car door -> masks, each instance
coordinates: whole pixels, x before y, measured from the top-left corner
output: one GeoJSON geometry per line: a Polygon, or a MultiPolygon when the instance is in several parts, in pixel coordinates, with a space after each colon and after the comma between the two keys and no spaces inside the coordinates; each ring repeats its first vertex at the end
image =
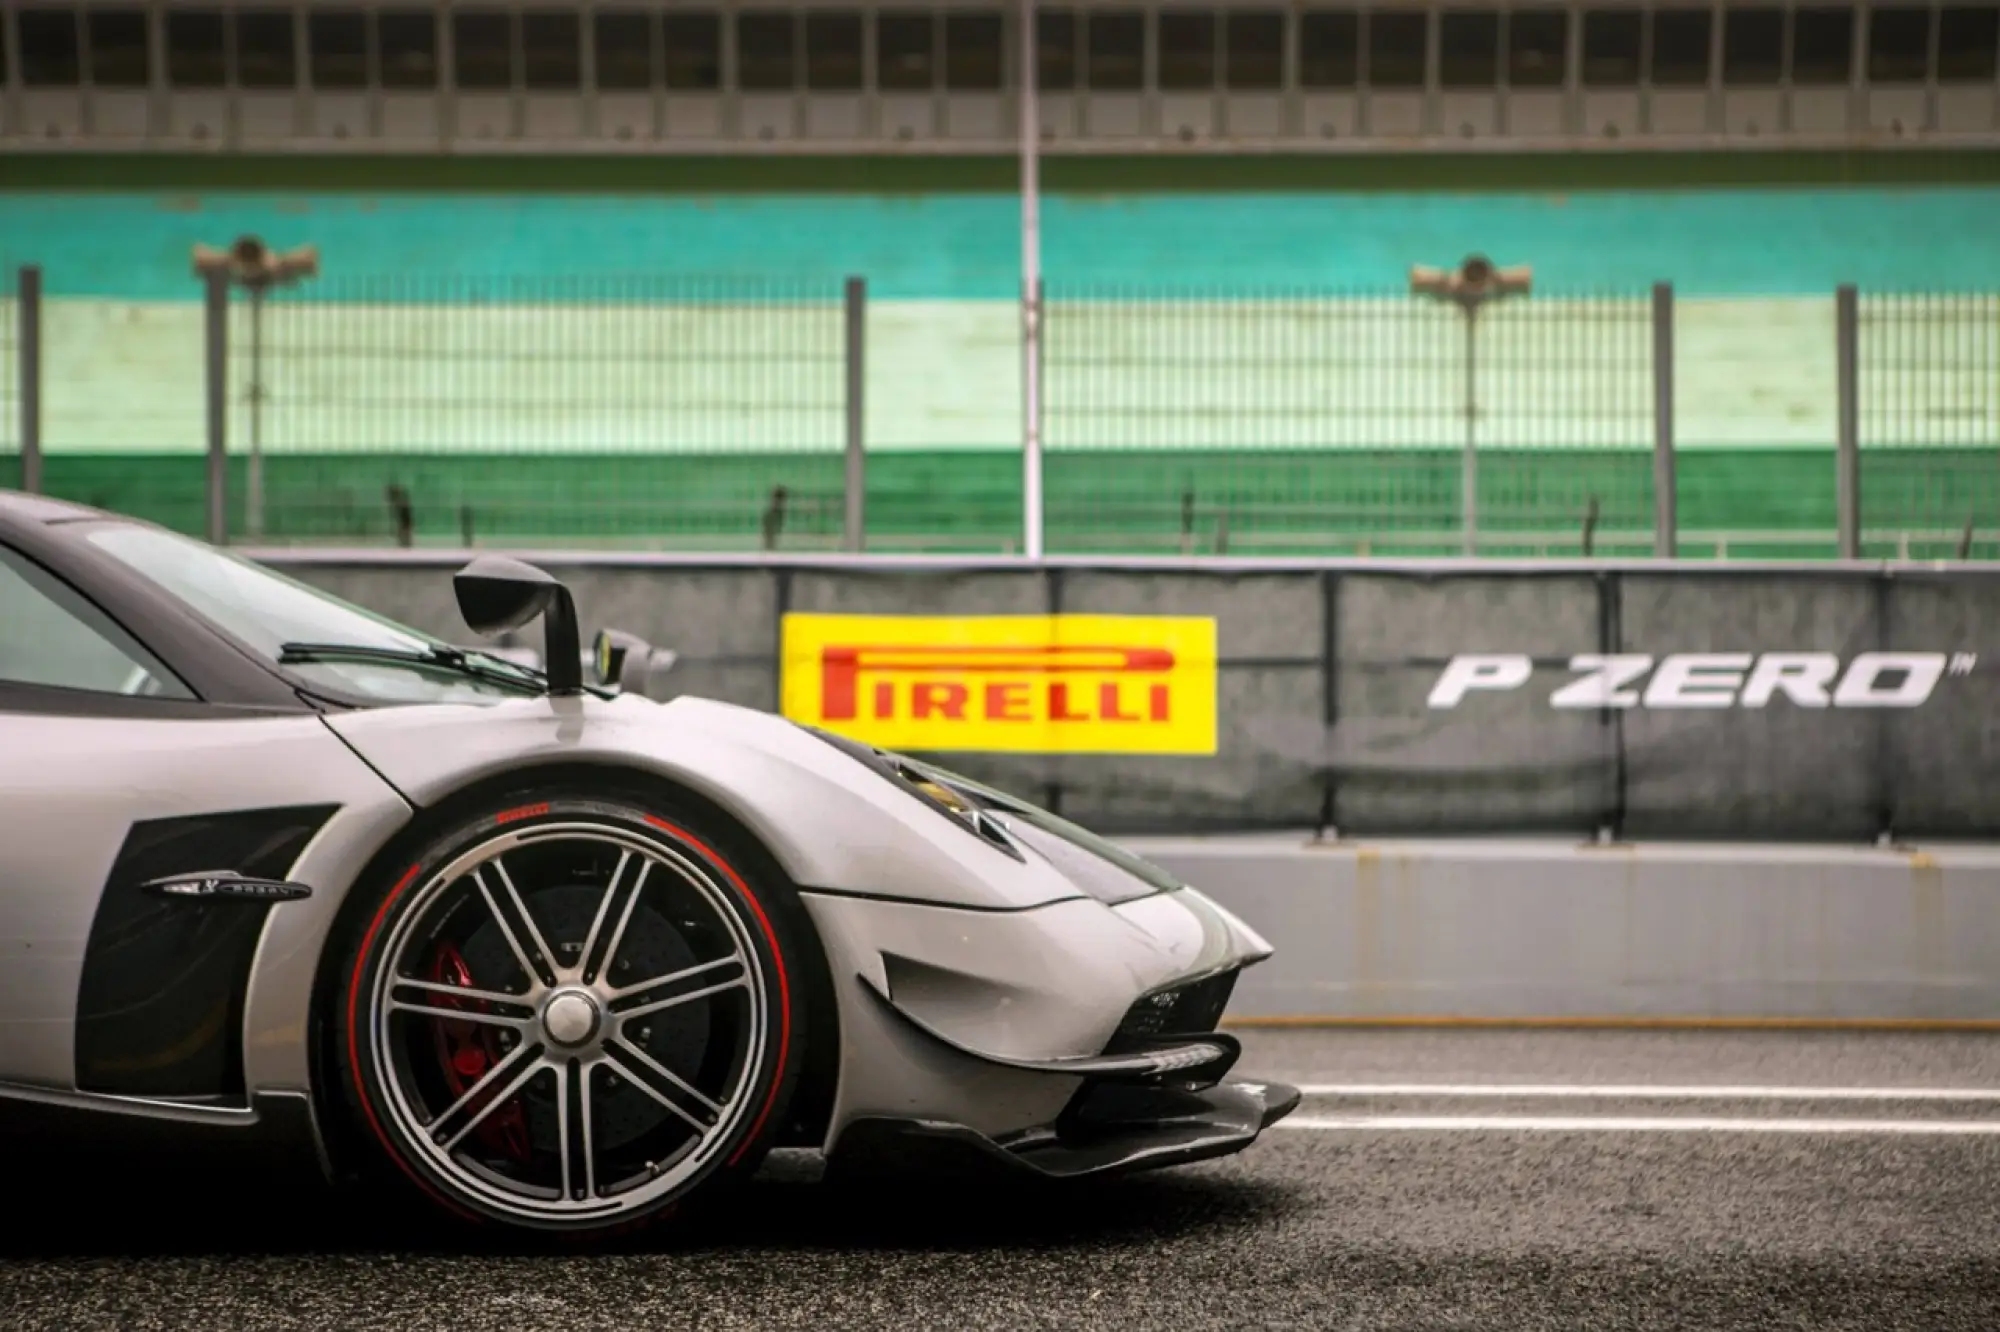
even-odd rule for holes
{"type": "Polygon", "coordinates": [[[160,879],[230,873],[281,881],[310,841],[345,807],[382,805],[388,790],[309,710],[238,706],[203,697],[83,592],[19,550],[0,542],[0,1085],[225,1105],[243,1094],[243,1001],[255,949],[270,912],[293,904],[269,899],[162,894],[160,879]]]}

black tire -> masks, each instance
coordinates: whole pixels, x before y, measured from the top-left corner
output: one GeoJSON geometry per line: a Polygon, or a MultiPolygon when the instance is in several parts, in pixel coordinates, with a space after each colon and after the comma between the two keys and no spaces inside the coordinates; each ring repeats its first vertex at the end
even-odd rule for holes
{"type": "Polygon", "coordinates": [[[336,977],[328,1025],[333,1068],[362,1147],[382,1175],[463,1221],[593,1240],[666,1220],[756,1172],[784,1120],[805,1061],[805,966],[810,934],[798,902],[763,854],[718,820],[625,792],[565,789],[489,799],[449,820],[404,866],[363,887],[336,977]],[[497,997],[470,1005],[436,986],[468,986],[497,997]],[[434,957],[436,970],[413,972],[416,956],[434,957]],[[592,1034],[573,1046],[586,1008],[592,1034]],[[628,985],[619,970],[647,973],[628,985]]]}

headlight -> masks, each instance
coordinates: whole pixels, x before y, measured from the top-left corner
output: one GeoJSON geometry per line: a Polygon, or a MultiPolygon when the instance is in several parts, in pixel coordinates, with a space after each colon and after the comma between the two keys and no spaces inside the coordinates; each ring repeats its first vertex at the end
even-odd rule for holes
{"type": "Polygon", "coordinates": [[[962,792],[909,761],[853,740],[806,725],[804,729],[837,748],[946,817],[990,846],[1025,864],[1025,856],[996,821],[962,792]]]}
{"type": "Polygon", "coordinates": [[[1003,830],[1046,859],[1068,879],[1091,896],[1109,906],[1167,891],[1167,886],[1138,876],[1117,864],[1028,818],[1001,816],[1003,830]]]}
{"type": "Polygon", "coordinates": [[[1092,897],[1111,905],[1186,886],[1174,876],[1112,842],[1049,811],[966,778],[907,760],[897,760],[937,783],[950,787],[958,796],[982,809],[1007,835],[1036,852],[1092,897]]]}
{"type": "Polygon", "coordinates": [[[959,775],[811,727],[805,727],[996,848],[1025,863],[1022,846],[1034,851],[1085,893],[1110,906],[1185,886],[1163,869],[1061,817],[959,775]]]}
{"type": "Polygon", "coordinates": [[[881,758],[887,766],[893,779],[994,847],[1025,863],[1025,857],[1002,825],[960,791],[913,764],[894,755],[882,754],[881,758]]]}

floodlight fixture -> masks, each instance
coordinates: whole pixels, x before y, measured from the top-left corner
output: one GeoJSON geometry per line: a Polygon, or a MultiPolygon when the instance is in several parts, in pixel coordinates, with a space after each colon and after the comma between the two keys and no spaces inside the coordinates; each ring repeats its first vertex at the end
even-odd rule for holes
{"type": "Polygon", "coordinates": [[[1411,293],[1453,303],[1470,315],[1488,302],[1516,295],[1526,296],[1532,291],[1532,266],[1497,267],[1484,255],[1474,253],[1450,270],[1413,264],[1409,276],[1411,293]]]}
{"type": "Polygon", "coordinates": [[[223,249],[197,243],[193,248],[192,259],[195,275],[209,282],[220,276],[228,285],[243,288],[250,297],[251,335],[250,429],[246,515],[250,536],[256,540],[264,534],[264,484],[261,440],[262,370],[262,318],[264,298],[274,289],[293,285],[319,275],[318,248],[309,244],[277,252],[256,235],[244,234],[223,249]]]}
{"type": "Polygon", "coordinates": [[[318,247],[307,245],[280,252],[274,251],[258,237],[244,234],[224,250],[197,243],[193,248],[193,265],[197,276],[208,277],[220,272],[231,284],[241,286],[254,294],[261,294],[275,287],[288,285],[319,275],[318,247]]]}
{"type": "Polygon", "coordinates": [[[1413,265],[1409,273],[1410,294],[1455,306],[1465,318],[1464,401],[1463,407],[1465,430],[1461,477],[1462,549],[1466,556],[1477,555],[1478,498],[1477,493],[1477,344],[1478,314],[1487,304],[1516,296],[1525,297],[1532,292],[1532,266],[1499,267],[1483,254],[1474,252],[1450,269],[1413,265]]]}

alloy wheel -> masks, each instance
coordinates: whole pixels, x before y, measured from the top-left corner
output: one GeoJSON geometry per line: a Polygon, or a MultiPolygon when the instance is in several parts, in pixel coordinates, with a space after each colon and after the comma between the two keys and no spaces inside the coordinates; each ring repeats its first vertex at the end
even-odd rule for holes
{"type": "Polygon", "coordinates": [[[676,846],[610,823],[562,821],[497,832],[463,852],[417,887],[396,918],[369,996],[368,1040],[393,1130],[407,1149],[455,1192],[489,1210],[547,1225],[600,1223],[646,1209],[696,1179],[731,1142],[758,1102],[771,996],[752,936],[728,892],[709,870],[676,846]]]}

